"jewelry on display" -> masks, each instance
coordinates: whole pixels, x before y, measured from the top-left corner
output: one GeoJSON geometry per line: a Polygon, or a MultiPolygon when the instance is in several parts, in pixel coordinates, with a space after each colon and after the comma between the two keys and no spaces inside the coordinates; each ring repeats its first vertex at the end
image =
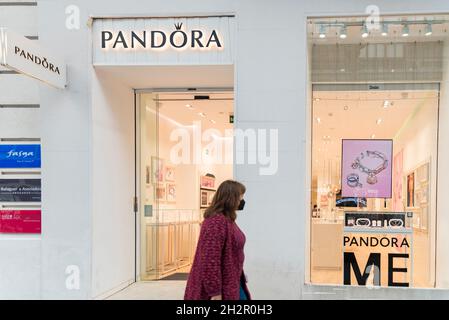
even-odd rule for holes
{"type": "Polygon", "coordinates": [[[371,223],[370,219],[366,218],[357,218],[355,224],[358,226],[364,226],[366,227],[371,225],[371,223]]]}
{"type": "Polygon", "coordinates": [[[388,223],[390,227],[402,227],[403,225],[403,221],[400,219],[390,219],[388,223]]]}
{"type": "Polygon", "coordinates": [[[353,188],[357,187],[361,187],[363,186],[359,181],[360,179],[358,174],[352,173],[347,176],[347,185],[353,188]]]}
{"type": "Polygon", "coordinates": [[[367,150],[366,152],[362,152],[359,157],[357,157],[351,165],[353,169],[358,169],[362,172],[367,174],[367,184],[376,184],[378,180],[377,179],[377,174],[378,174],[387,168],[388,164],[388,160],[384,154],[378,151],[371,151],[367,150]],[[371,169],[363,165],[362,161],[365,157],[368,158],[377,158],[382,160],[382,163],[378,167],[371,169]]]}

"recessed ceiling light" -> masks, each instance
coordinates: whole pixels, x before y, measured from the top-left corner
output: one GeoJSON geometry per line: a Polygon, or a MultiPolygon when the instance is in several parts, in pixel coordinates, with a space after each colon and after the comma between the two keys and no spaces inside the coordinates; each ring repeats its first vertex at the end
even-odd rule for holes
{"type": "Polygon", "coordinates": [[[388,34],[388,24],[384,23],[382,26],[382,30],[381,35],[383,36],[387,36],[388,34]]]}
{"type": "Polygon", "coordinates": [[[200,112],[199,114],[198,112],[198,115],[204,118],[205,116],[206,118],[206,114],[204,112],[200,112]]]}
{"type": "Polygon", "coordinates": [[[379,125],[382,123],[382,118],[379,118],[379,120],[378,118],[376,122],[378,126],[379,125]]]}
{"type": "Polygon", "coordinates": [[[342,39],[346,39],[347,37],[347,32],[346,27],[345,25],[341,27],[340,32],[340,36],[338,36],[342,39]]]}
{"type": "Polygon", "coordinates": [[[425,34],[425,36],[429,36],[432,35],[432,26],[430,23],[426,25],[425,34]]]}
{"type": "Polygon", "coordinates": [[[313,100],[317,102],[321,100],[319,98],[315,98],[315,99],[313,100]]]}
{"type": "Polygon", "coordinates": [[[185,106],[190,109],[193,109],[195,107],[191,106],[193,105],[187,104],[185,106]]]}
{"type": "Polygon", "coordinates": [[[409,35],[409,27],[406,23],[403,27],[402,32],[402,36],[404,37],[408,37],[409,35]]]}
{"type": "Polygon", "coordinates": [[[362,28],[362,38],[366,38],[370,35],[369,34],[366,24],[364,24],[362,28]]]}
{"type": "Polygon", "coordinates": [[[324,25],[321,25],[320,27],[319,38],[324,39],[326,36],[326,30],[324,25]]]}
{"type": "Polygon", "coordinates": [[[377,136],[374,134],[373,134],[371,135],[371,139],[373,139],[377,136]]]}
{"type": "Polygon", "coordinates": [[[387,100],[385,100],[383,106],[384,108],[388,108],[390,104],[391,103],[387,100]]]}
{"type": "Polygon", "coordinates": [[[216,121],[212,119],[209,120],[209,121],[214,124],[216,123],[216,121]]]}
{"type": "Polygon", "coordinates": [[[321,123],[321,118],[319,117],[317,117],[316,120],[318,123],[321,123]]]}
{"type": "Polygon", "coordinates": [[[349,108],[346,104],[344,107],[344,110],[348,110],[349,108]]]}

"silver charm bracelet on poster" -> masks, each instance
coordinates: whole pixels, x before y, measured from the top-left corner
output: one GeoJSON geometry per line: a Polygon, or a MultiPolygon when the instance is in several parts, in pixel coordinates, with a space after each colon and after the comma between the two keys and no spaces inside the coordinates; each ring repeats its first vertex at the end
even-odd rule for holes
{"type": "MultiPolygon", "coordinates": [[[[354,169],[358,169],[362,172],[367,174],[367,184],[377,184],[377,174],[386,169],[388,165],[388,160],[384,154],[378,151],[371,151],[367,150],[366,152],[362,152],[359,157],[355,159],[351,166],[354,169]],[[382,160],[382,163],[376,168],[372,169],[368,168],[362,164],[361,160],[365,158],[365,157],[370,158],[378,158],[382,160]]],[[[347,182],[348,186],[353,187],[362,187],[359,176],[356,174],[352,173],[347,176],[347,182]]]]}

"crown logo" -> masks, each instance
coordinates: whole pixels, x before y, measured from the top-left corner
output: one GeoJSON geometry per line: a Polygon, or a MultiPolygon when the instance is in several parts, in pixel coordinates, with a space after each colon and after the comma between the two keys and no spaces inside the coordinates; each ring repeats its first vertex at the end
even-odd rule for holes
{"type": "Polygon", "coordinates": [[[181,30],[183,23],[175,23],[174,25],[176,30],[181,30]]]}

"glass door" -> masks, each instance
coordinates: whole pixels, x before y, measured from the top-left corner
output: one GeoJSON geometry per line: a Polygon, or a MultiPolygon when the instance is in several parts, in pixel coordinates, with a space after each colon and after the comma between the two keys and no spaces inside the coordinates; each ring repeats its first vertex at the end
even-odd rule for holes
{"type": "Polygon", "coordinates": [[[140,255],[139,272],[140,280],[153,280],[170,278],[180,280],[186,280],[193,261],[203,213],[220,182],[233,177],[232,133],[233,92],[196,93],[178,92],[141,92],[136,95],[137,107],[137,185],[139,202],[138,215],[138,231],[137,244],[140,255]]]}

